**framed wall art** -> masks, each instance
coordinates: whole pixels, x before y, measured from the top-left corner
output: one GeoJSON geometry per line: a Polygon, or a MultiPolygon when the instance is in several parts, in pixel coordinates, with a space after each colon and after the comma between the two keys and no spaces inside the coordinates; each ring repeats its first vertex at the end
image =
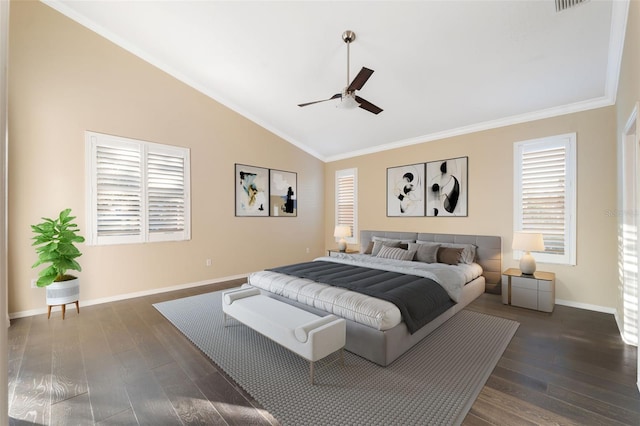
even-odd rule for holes
{"type": "Polygon", "coordinates": [[[271,216],[276,216],[293,217],[297,216],[297,173],[285,171],[270,169],[269,173],[270,177],[269,181],[270,185],[270,209],[269,211],[271,216]]]}
{"type": "Polygon", "coordinates": [[[452,217],[468,216],[468,157],[460,157],[451,159],[435,161],[426,163],[426,215],[432,217],[439,216],[452,217]]]}
{"type": "Polygon", "coordinates": [[[400,217],[404,216],[408,217],[421,216],[425,216],[425,163],[395,167],[387,168],[387,216],[392,217],[400,217]]]}
{"type": "Polygon", "coordinates": [[[269,169],[241,164],[235,164],[235,216],[269,216],[269,169]]]}

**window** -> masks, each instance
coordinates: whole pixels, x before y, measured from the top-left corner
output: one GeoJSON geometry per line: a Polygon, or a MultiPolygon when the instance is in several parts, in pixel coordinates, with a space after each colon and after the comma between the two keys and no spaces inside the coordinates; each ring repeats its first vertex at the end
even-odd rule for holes
{"type": "MultiPolygon", "coordinates": [[[[535,255],[536,260],[543,262],[576,265],[576,133],[568,134],[516,143],[514,153],[514,223],[515,231],[542,232],[545,244],[545,251],[535,255]]],[[[515,258],[519,258],[519,251],[515,258]]]]}
{"type": "Polygon", "coordinates": [[[336,201],[336,208],[335,225],[349,225],[351,228],[351,238],[346,238],[346,242],[354,244],[358,241],[357,235],[358,231],[357,226],[357,169],[336,170],[336,187],[335,191],[336,201]]]}
{"type": "Polygon", "coordinates": [[[190,240],[190,162],[188,149],[85,131],[85,145],[88,176],[87,191],[88,206],[87,243],[96,245],[163,241],[190,240]]]}

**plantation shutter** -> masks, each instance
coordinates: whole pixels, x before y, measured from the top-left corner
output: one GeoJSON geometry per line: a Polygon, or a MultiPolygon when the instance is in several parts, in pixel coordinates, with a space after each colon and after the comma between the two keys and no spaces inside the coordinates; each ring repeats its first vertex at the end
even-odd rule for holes
{"type": "Polygon", "coordinates": [[[527,231],[542,233],[545,244],[545,252],[564,255],[565,251],[565,226],[566,158],[566,150],[564,146],[560,146],[539,150],[524,150],[522,157],[522,230],[527,231]]]}
{"type": "Polygon", "coordinates": [[[153,152],[149,152],[147,157],[148,201],[148,210],[149,214],[148,227],[150,233],[182,232],[185,228],[185,184],[184,180],[185,170],[185,158],[153,152]]]}
{"type": "MultiPolygon", "coordinates": [[[[576,133],[567,134],[516,143],[514,153],[514,230],[542,233],[546,250],[535,254],[535,259],[542,262],[575,265],[576,259],[576,133]]],[[[516,252],[516,258],[520,258],[516,252]]]]}
{"type": "Polygon", "coordinates": [[[351,237],[346,239],[349,242],[357,242],[357,192],[356,169],[348,169],[336,172],[336,225],[348,225],[351,229],[351,237]]]}
{"type": "Polygon", "coordinates": [[[142,164],[140,150],[121,147],[114,147],[106,145],[97,145],[96,150],[96,198],[97,214],[96,227],[98,237],[118,235],[142,235],[142,164]]]}
{"type": "Polygon", "coordinates": [[[86,161],[88,173],[87,192],[87,243],[99,245],[163,241],[181,241],[190,239],[190,178],[189,149],[86,131],[85,135],[86,145],[86,161]]]}

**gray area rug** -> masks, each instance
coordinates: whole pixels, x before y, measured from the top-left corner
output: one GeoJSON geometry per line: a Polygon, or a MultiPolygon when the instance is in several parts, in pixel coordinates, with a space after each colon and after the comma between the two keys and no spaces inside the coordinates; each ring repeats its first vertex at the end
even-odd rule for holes
{"type": "Polygon", "coordinates": [[[154,306],[199,348],[267,410],[284,425],[455,425],[461,423],[519,326],[517,322],[466,310],[461,311],[388,367],[381,367],[345,350],[345,364],[316,362],[315,385],[309,384],[309,365],[307,361],[232,319],[224,329],[221,304],[221,291],[155,304],[154,306]]]}

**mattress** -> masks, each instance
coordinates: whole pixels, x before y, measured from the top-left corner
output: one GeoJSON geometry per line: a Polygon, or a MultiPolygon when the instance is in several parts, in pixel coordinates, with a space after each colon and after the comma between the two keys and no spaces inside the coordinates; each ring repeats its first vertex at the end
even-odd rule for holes
{"type": "MultiPolygon", "coordinates": [[[[259,271],[251,274],[247,280],[250,285],[275,294],[322,310],[379,330],[388,330],[398,325],[402,321],[399,309],[392,303],[355,292],[305,279],[269,271],[259,271]]],[[[336,257],[322,257],[315,259],[409,274],[429,278],[441,285],[447,292],[453,301],[458,302],[463,286],[482,274],[482,268],[477,264],[466,264],[450,265],[386,259],[359,254],[342,254],[336,257]]]]}

